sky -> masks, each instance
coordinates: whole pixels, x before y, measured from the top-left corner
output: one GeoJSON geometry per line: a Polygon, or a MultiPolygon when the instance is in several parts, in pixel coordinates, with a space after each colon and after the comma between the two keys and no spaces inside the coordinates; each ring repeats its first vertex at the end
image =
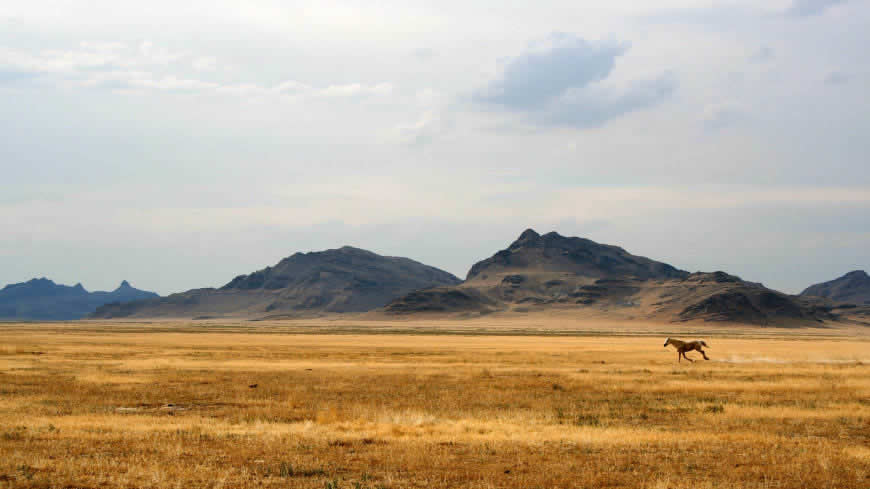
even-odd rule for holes
{"type": "Polygon", "coordinates": [[[352,245],[387,255],[409,257],[464,277],[471,265],[505,247],[527,228],[593,239],[691,271],[723,270],[792,294],[855,269],[870,269],[870,7],[862,0],[589,2],[581,0],[502,1],[210,1],[0,0],[0,285],[42,276],[94,290],[114,289],[122,281],[163,294],[226,284],[233,276],[269,266],[294,253],[352,245]]]}

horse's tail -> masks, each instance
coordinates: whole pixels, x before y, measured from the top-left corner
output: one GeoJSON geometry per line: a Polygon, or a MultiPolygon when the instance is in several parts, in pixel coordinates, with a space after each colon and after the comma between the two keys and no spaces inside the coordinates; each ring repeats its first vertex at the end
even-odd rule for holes
{"type": "Polygon", "coordinates": [[[701,340],[700,341],[701,345],[703,345],[705,347],[710,348],[708,344],[705,341],[701,340]]]}

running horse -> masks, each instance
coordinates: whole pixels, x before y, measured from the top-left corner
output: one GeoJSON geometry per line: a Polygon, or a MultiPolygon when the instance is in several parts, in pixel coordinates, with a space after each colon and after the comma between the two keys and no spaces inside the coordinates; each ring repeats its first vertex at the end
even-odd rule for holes
{"type": "Polygon", "coordinates": [[[685,354],[690,351],[696,351],[700,352],[705,360],[709,360],[702,347],[710,348],[703,340],[683,341],[675,339],[667,338],[664,344],[664,347],[671,345],[676,348],[678,357],[678,364],[681,360],[681,357],[686,359],[691,362],[695,360],[689,359],[685,354]]]}

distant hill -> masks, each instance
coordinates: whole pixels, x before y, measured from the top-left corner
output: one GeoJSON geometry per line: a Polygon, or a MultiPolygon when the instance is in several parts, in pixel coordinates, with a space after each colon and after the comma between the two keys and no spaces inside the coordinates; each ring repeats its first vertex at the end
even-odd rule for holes
{"type": "Polygon", "coordinates": [[[92,313],[99,307],[107,303],[122,302],[159,297],[156,293],[139,290],[132,287],[127,281],[123,281],[118,288],[110,292],[88,292],[80,283],[73,286],[60,285],[46,278],[40,278],[21,283],[7,285],[0,292],[0,319],[11,320],[68,320],[79,319],[92,313]]]}
{"type": "Polygon", "coordinates": [[[551,309],[568,309],[589,317],[683,321],[700,320],[788,326],[813,323],[830,317],[830,308],[768,289],[761,284],[746,281],[723,272],[689,273],[662,262],[631,254],[621,248],[575,237],[565,237],[553,232],[541,235],[529,228],[505,249],[471,267],[465,282],[459,285],[419,291],[395,299],[383,310],[388,314],[437,313],[486,313],[498,311],[530,312],[551,309]]]}
{"type": "Polygon", "coordinates": [[[570,273],[576,276],[595,278],[623,278],[630,277],[643,279],[656,278],[680,278],[688,276],[688,272],[677,269],[670,265],[643,257],[633,255],[616,246],[601,244],[587,239],[575,237],[564,237],[554,231],[541,236],[532,229],[527,229],[506,249],[500,251],[491,257],[474,264],[468,273],[467,281],[487,282],[494,276],[499,276],[516,271],[570,273]]]}
{"type": "Polygon", "coordinates": [[[821,297],[830,299],[834,301],[859,305],[870,305],[870,277],[864,270],[857,270],[848,273],[834,280],[810,286],[799,295],[805,297],[821,297]]]}
{"type": "Polygon", "coordinates": [[[346,246],[341,248],[309,253],[297,253],[282,260],[274,266],[235,278],[221,288],[196,289],[162,298],[122,304],[112,304],[99,308],[91,317],[100,318],[141,317],[171,317],[180,318],[213,317],[282,317],[332,313],[363,312],[382,307],[394,298],[419,289],[458,284],[461,280],[447,272],[406,258],[382,256],[366,250],[346,246]]]}

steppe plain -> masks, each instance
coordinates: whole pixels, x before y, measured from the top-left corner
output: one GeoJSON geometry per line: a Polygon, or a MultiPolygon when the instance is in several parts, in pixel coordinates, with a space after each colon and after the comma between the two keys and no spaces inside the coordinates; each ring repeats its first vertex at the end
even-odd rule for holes
{"type": "Polygon", "coordinates": [[[410,488],[870,488],[870,328],[860,325],[811,328],[766,328],[725,324],[617,322],[541,314],[485,317],[460,320],[390,320],[339,317],[293,321],[83,321],[64,323],[0,323],[0,487],[90,488],[189,487],[410,488]],[[662,346],[665,336],[706,339],[712,361],[677,362],[675,352],[662,346]]]}

